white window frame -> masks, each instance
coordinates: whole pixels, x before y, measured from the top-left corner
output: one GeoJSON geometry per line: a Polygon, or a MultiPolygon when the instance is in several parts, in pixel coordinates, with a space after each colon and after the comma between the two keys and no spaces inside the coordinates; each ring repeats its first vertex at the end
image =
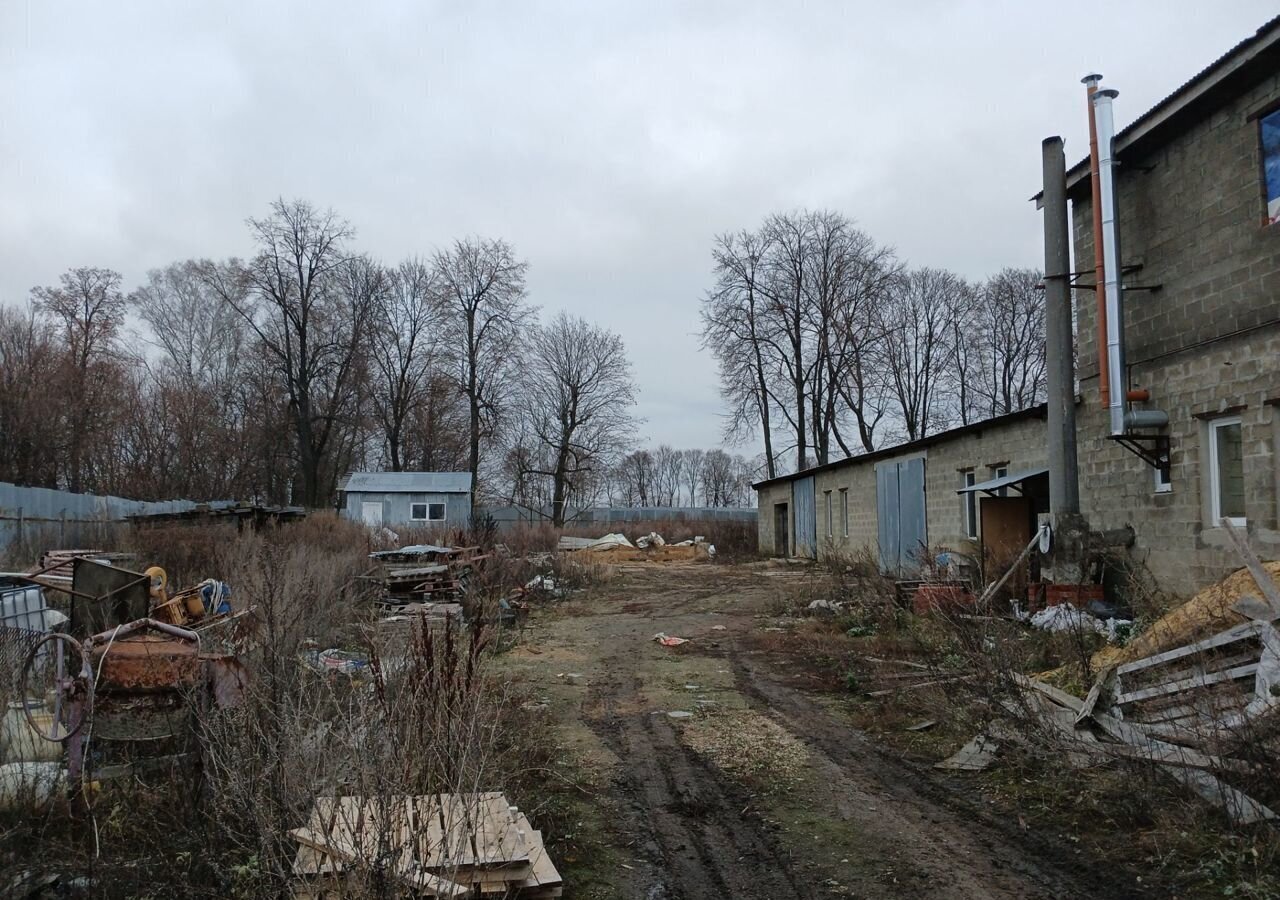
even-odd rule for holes
{"type": "MultiPolygon", "coordinates": [[[[993,479],[1005,478],[1009,473],[1009,466],[1006,464],[991,467],[993,474],[993,479]]],[[[1008,496],[1008,486],[1002,486],[993,492],[995,496],[1004,497],[1008,496]]]]}
{"type": "Polygon", "coordinates": [[[1162,480],[1163,471],[1157,466],[1153,468],[1153,492],[1158,494],[1172,492],[1171,471],[1169,475],[1169,480],[1162,480]]]}
{"type": "Polygon", "coordinates": [[[844,538],[849,538],[849,521],[848,492],[848,488],[841,488],[839,492],[841,499],[842,523],[842,534],[844,538]]]}
{"type": "Polygon", "coordinates": [[[833,521],[832,494],[832,490],[825,490],[824,493],[826,528],[826,536],[829,538],[833,537],[833,521]]]}
{"type": "Polygon", "coordinates": [[[426,522],[431,523],[447,521],[447,503],[440,501],[411,501],[410,506],[410,521],[417,522],[426,522]],[[431,518],[431,506],[436,506],[440,507],[442,515],[438,518],[431,518]],[[425,507],[423,516],[415,515],[417,507],[425,507]]]}
{"type": "MultiPolygon", "coordinates": [[[[1221,504],[1217,429],[1234,425],[1243,428],[1241,417],[1237,415],[1212,419],[1207,422],[1209,490],[1210,527],[1221,527],[1224,521],[1236,527],[1245,527],[1247,523],[1247,516],[1235,517],[1225,517],[1220,514],[1221,504]]],[[[1241,461],[1243,467],[1243,434],[1241,461]]]]}
{"type": "MultiPolygon", "coordinates": [[[[963,496],[963,513],[966,537],[971,540],[978,540],[978,499],[975,491],[967,491],[963,496]]],[[[975,469],[969,469],[962,472],[964,487],[973,487],[978,481],[975,469]]]]}

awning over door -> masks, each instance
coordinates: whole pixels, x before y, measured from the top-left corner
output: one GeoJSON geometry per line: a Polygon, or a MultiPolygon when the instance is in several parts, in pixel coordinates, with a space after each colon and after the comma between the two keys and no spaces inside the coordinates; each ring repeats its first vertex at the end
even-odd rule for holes
{"type": "Polygon", "coordinates": [[[1021,472],[1008,474],[1004,476],[961,488],[957,490],[958,494],[981,492],[993,494],[1006,487],[1015,486],[1021,490],[1024,482],[1048,476],[1048,468],[1040,468],[1021,472]]]}

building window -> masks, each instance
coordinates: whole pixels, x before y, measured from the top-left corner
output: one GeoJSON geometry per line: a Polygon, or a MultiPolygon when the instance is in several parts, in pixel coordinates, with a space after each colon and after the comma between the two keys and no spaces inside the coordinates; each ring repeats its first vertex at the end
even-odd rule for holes
{"type": "Polygon", "coordinates": [[[411,503],[411,520],[416,521],[442,522],[446,520],[446,503],[411,503]]]}
{"type": "MultiPolygon", "coordinates": [[[[978,536],[978,521],[977,517],[978,507],[978,499],[975,491],[968,491],[963,496],[965,533],[968,538],[976,540],[978,536]]],[[[968,470],[963,473],[964,487],[973,487],[976,483],[976,471],[968,470]]]]}
{"type": "MultiPolygon", "coordinates": [[[[993,474],[993,479],[1005,478],[1009,474],[1008,465],[992,466],[993,474]]],[[[995,496],[1004,497],[1008,495],[1008,490],[1006,486],[1002,486],[993,492],[995,496]]]]}
{"type": "Polygon", "coordinates": [[[1267,223],[1272,224],[1280,223],[1280,110],[1276,110],[1260,119],[1262,155],[1263,160],[1267,223]]]}
{"type": "Polygon", "coordinates": [[[843,488],[840,491],[842,523],[842,534],[844,538],[849,538],[849,520],[848,497],[848,490],[843,488]]]}
{"type": "Polygon", "coordinates": [[[1241,421],[1239,417],[1227,417],[1210,421],[1208,425],[1208,455],[1211,526],[1218,526],[1225,520],[1233,525],[1242,526],[1246,524],[1243,467],[1243,447],[1241,421]]]}
{"type": "Polygon", "coordinates": [[[833,533],[833,527],[832,492],[829,490],[824,492],[826,528],[826,537],[832,537],[833,533]]]}
{"type": "Polygon", "coordinates": [[[1153,467],[1154,489],[1154,493],[1168,493],[1172,491],[1171,477],[1169,473],[1157,466],[1153,467]]]}

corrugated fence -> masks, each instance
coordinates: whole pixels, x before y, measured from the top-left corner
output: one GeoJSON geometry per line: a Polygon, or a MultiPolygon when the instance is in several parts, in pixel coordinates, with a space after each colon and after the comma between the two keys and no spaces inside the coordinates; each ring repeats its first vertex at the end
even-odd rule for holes
{"type": "MultiPolygon", "coordinates": [[[[193,509],[199,504],[189,500],[139,501],[110,496],[22,486],[0,482],[0,552],[14,543],[26,544],[42,542],[61,547],[77,545],[95,536],[104,525],[123,521],[129,516],[160,513],[183,512],[193,509]]],[[[212,507],[235,506],[234,501],[215,501],[204,505],[212,507]]]]}
{"type": "MultiPolygon", "coordinates": [[[[757,518],[757,508],[676,507],[595,507],[571,511],[566,518],[568,523],[574,525],[615,522],[634,522],[680,520],[701,520],[755,522],[757,518]]],[[[525,522],[551,522],[551,506],[538,511],[519,507],[503,507],[484,510],[501,526],[525,522]]]]}

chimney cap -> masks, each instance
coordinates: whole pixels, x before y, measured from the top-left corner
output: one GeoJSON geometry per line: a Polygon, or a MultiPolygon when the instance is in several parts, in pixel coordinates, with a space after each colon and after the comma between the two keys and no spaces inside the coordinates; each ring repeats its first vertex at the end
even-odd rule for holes
{"type": "Polygon", "coordinates": [[[1081,79],[1081,83],[1091,86],[1100,82],[1103,76],[1098,73],[1089,73],[1081,79]]]}
{"type": "Polygon", "coordinates": [[[1119,95],[1118,89],[1108,88],[1097,92],[1097,96],[1101,97],[1105,97],[1109,99],[1113,99],[1119,95]]]}

